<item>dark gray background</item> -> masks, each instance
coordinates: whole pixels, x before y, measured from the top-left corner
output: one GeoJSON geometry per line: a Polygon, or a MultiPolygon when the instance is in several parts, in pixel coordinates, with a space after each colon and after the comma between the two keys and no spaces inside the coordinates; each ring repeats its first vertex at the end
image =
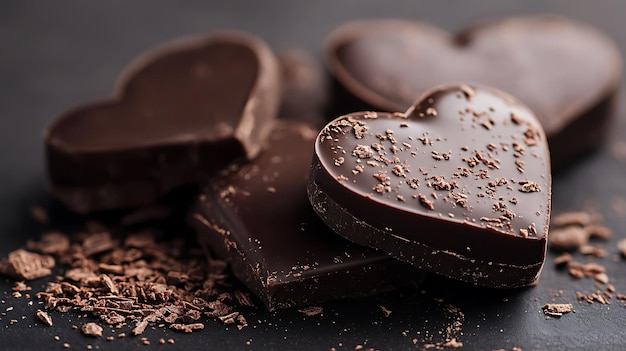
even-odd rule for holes
{"type": "MultiPolygon", "coordinates": [[[[450,30],[456,30],[477,19],[504,15],[546,12],[563,14],[603,29],[626,53],[626,1],[541,1],[228,1],[25,1],[0,3],[0,216],[1,256],[24,245],[27,239],[39,237],[40,229],[29,219],[28,210],[32,204],[41,204],[59,212],[58,205],[45,191],[45,175],[41,131],[56,114],[72,105],[86,100],[110,95],[118,73],[136,55],[164,41],[183,35],[205,33],[213,29],[228,27],[250,31],[265,39],[273,48],[304,47],[319,58],[325,36],[335,27],[351,18],[398,17],[429,21],[450,30]]],[[[585,349],[622,349],[626,332],[626,307],[614,298],[611,305],[576,303],[575,290],[591,292],[594,286],[590,280],[575,281],[548,262],[538,287],[513,291],[490,291],[436,278],[427,279],[423,292],[409,290],[373,298],[325,304],[324,316],[306,318],[294,309],[269,314],[262,309],[245,312],[251,325],[240,332],[209,320],[204,331],[188,336],[159,328],[146,334],[152,342],[151,346],[142,346],[136,337],[110,342],[86,338],[68,326],[84,322],[77,314],[54,314],[55,326],[49,328],[37,323],[34,314],[36,307],[27,307],[26,300],[7,297],[11,282],[0,278],[0,312],[13,305],[15,309],[0,316],[0,349],[62,349],[62,342],[69,342],[73,349],[84,349],[88,343],[106,349],[157,348],[197,350],[212,349],[278,349],[327,350],[334,347],[351,351],[357,343],[383,350],[406,350],[419,349],[410,341],[415,337],[421,340],[427,332],[435,335],[433,341],[442,341],[436,336],[451,320],[436,297],[461,308],[465,315],[459,339],[465,343],[464,351],[519,347],[524,350],[585,349]],[[541,310],[542,304],[552,301],[573,302],[577,311],[560,319],[546,319],[541,310]],[[176,345],[159,346],[156,342],[161,337],[175,337],[176,345]],[[391,317],[384,318],[378,305],[384,305],[393,311],[391,317]],[[552,291],[564,289],[563,297],[554,297],[552,291]],[[19,319],[17,324],[9,325],[9,319],[19,319]],[[61,342],[52,340],[54,335],[60,335],[61,342]]],[[[626,166],[611,156],[612,145],[626,139],[623,100],[617,124],[604,146],[554,178],[553,213],[593,206],[602,213],[615,235],[606,245],[610,255],[616,253],[615,243],[626,236],[624,229],[625,220],[610,204],[626,198],[626,166]]],[[[620,292],[626,293],[626,261],[612,261],[610,257],[601,261],[620,292]]],[[[37,290],[42,284],[32,283],[37,290]]]]}

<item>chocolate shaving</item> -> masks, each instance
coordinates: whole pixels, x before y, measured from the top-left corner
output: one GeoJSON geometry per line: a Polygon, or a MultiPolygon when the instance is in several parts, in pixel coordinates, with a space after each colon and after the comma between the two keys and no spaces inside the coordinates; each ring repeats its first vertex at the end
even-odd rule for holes
{"type": "Polygon", "coordinates": [[[172,324],[170,327],[172,330],[185,332],[186,333],[192,333],[193,331],[200,330],[204,329],[204,324],[200,323],[195,323],[191,324],[172,324]]]}
{"type": "Polygon", "coordinates": [[[53,321],[50,315],[46,312],[38,309],[36,313],[37,317],[45,324],[49,326],[53,326],[53,321]]]}
{"type": "MultiPolygon", "coordinates": [[[[204,315],[223,316],[230,314],[239,329],[248,325],[246,319],[227,304],[237,299],[240,305],[252,306],[251,298],[245,293],[240,291],[231,294],[227,266],[223,260],[207,259],[204,253],[180,239],[158,242],[154,230],[142,230],[131,233],[121,240],[112,237],[110,229],[99,223],[91,222],[86,233],[79,233],[69,236],[59,232],[46,232],[39,241],[29,243],[29,247],[40,252],[49,252],[56,257],[42,255],[24,250],[16,250],[2,261],[3,272],[17,279],[33,279],[48,275],[56,260],[66,267],[65,275],[50,280],[43,291],[36,295],[42,302],[45,309],[49,311],[67,312],[73,310],[98,318],[105,324],[118,328],[126,324],[134,325],[132,333],[139,336],[151,324],[170,326],[182,321],[171,329],[189,332],[203,328],[202,323],[195,323],[204,315]]],[[[102,332],[98,324],[85,324],[81,329],[88,335],[100,336],[102,332]]],[[[44,324],[51,325],[52,320],[47,312],[40,310],[36,315],[44,324]]],[[[14,293],[31,289],[22,281],[15,282],[14,293]]]]}
{"type": "Polygon", "coordinates": [[[238,290],[234,292],[234,295],[236,299],[241,306],[251,307],[255,306],[249,294],[247,294],[238,290]]]}
{"type": "Polygon", "coordinates": [[[590,238],[597,238],[606,240],[612,236],[612,231],[608,228],[598,223],[596,223],[592,215],[584,212],[570,212],[554,217],[551,223],[552,227],[548,236],[548,241],[551,249],[558,251],[570,251],[580,249],[583,254],[590,254],[599,257],[604,257],[605,253],[602,249],[586,246],[590,238]]]}
{"type": "Polygon", "coordinates": [[[18,249],[9,253],[8,258],[0,260],[0,273],[11,277],[15,279],[20,279],[31,280],[44,277],[51,274],[51,270],[55,265],[55,261],[53,257],[45,255],[41,255],[27,251],[22,249],[18,249]]]}
{"type": "Polygon", "coordinates": [[[27,242],[27,248],[30,250],[37,251],[43,254],[53,255],[58,254],[62,254],[70,249],[70,240],[68,236],[63,233],[56,231],[52,231],[43,233],[41,238],[38,242],[30,241],[27,242]]]}
{"type": "Polygon", "coordinates": [[[90,234],[83,240],[82,245],[83,254],[88,257],[96,254],[111,250],[114,246],[114,244],[109,233],[107,232],[101,232],[99,233],[94,233],[90,234]]]}
{"type": "Polygon", "coordinates": [[[102,336],[103,328],[101,327],[97,324],[93,322],[89,322],[89,323],[84,324],[81,329],[84,335],[96,337],[100,337],[102,336]]]}
{"type": "Polygon", "coordinates": [[[561,317],[563,314],[568,313],[573,311],[573,307],[572,304],[545,304],[542,308],[543,311],[545,315],[552,317],[561,317]]]}
{"type": "Polygon", "coordinates": [[[306,316],[314,316],[319,315],[323,313],[323,307],[319,306],[310,306],[302,309],[298,309],[298,311],[306,316]]]}

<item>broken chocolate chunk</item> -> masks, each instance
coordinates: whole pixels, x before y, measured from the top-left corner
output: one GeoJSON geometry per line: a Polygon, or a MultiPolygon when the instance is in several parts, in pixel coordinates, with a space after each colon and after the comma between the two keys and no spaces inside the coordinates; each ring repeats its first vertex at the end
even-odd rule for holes
{"type": "Polygon", "coordinates": [[[0,273],[11,277],[15,279],[20,279],[31,280],[47,276],[51,274],[51,270],[55,265],[55,261],[53,257],[45,255],[41,255],[27,251],[22,249],[18,249],[9,253],[8,257],[0,260],[0,273]]]}
{"type": "Polygon", "coordinates": [[[409,284],[420,278],[422,274],[409,265],[397,261],[383,253],[356,245],[338,236],[322,222],[312,209],[306,197],[306,180],[316,132],[304,124],[280,120],[271,132],[270,137],[259,157],[247,164],[233,167],[230,172],[212,180],[206,191],[200,196],[193,215],[193,226],[197,229],[199,241],[217,255],[228,262],[234,274],[250,288],[270,310],[317,303],[328,300],[375,294],[397,286],[409,284]],[[276,192],[267,192],[268,187],[274,187],[276,192]]]}

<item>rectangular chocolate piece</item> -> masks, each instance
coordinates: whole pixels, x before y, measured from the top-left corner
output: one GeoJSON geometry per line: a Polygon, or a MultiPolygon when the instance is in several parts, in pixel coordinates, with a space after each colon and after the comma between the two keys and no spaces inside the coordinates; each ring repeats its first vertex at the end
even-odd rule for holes
{"type": "Polygon", "coordinates": [[[212,181],[200,197],[194,212],[192,223],[197,230],[200,242],[229,263],[234,274],[250,288],[271,310],[299,305],[313,304],[333,299],[370,295],[389,290],[397,286],[406,285],[421,278],[421,272],[378,251],[353,244],[338,236],[319,219],[311,207],[306,194],[306,182],[316,132],[304,124],[287,121],[279,121],[271,133],[268,142],[258,158],[247,164],[234,167],[212,181]]]}

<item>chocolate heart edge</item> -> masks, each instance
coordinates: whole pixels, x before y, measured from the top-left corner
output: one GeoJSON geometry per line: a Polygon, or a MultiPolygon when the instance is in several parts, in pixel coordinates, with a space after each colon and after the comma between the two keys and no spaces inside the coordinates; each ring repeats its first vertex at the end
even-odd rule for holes
{"type": "MultiPolygon", "coordinates": [[[[323,130],[318,136],[307,186],[307,194],[314,209],[324,222],[338,234],[356,243],[384,251],[399,260],[412,264],[417,267],[473,284],[496,288],[517,288],[536,284],[545,261],[551,197],[551,189],[547,189],[546,223],[542,232],[533,237],[524,238],[511,236],[488,227],[480,227],[462,220],[425,215],[418,213],[404,211],[379,201],[371,201],[366,205],[358,205],[363,201],[369,201],[368,196],[357,193],[337,183],[341,179],[335,179],[325,168],[318,156],[317,146],[323,134],[323,130]],[[433,240],[433,246],[403,236],[406,226],[395,227],[382,229],[369,223],[362,218],[383,218],[389,223],[412,223],[422,231],[428,233],[444,231],[451,234],[438,234],[445,238],[433,240]],[[444,246],[451,240],[467,242],[467,252],[455,251],[444,246]],[[489,255],[491,245],[496,250],[501,249],[504,254],[489,255]],[[469,242],[480,241],[480,245],[472,245],[474,249],[470,253],[469,242]],[[338,203],[328,193],[329,189],[336,198],[341,198],[342,202],[338,203]],[[453,233],[463,232],[461,238],[453,233]],[[414,220],[417,215],[419,222],[414,220]]],[[[409,109],[398,122],[415,112],[414,107],[439,92],[458,88],[459,93],[464,91],[469,85],[442,85],[425,92],[409,109]]],[[[379,118],[383,115],[392,120],[397,114],[386,113],[356,112],[338,118],[328,124],[342,120],[349,120],[351,116],[378,114],[379,118]]],[[[528,110],[520,101],[497,89],[479,86],[503,98],[528,110]]],[[[547,185],[551,184],[550,170],[548,166],[547,185]]],[[[550,155],[546,153],[545,158],[549,165],[550,155]]]]}

